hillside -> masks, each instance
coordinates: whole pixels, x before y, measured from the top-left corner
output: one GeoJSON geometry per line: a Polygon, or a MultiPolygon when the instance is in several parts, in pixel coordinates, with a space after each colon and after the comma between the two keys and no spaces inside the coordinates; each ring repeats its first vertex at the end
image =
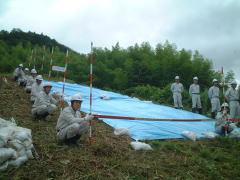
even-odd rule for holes
{"type": "Polygon", "coordinates": [[[27,161],[24,165],[17,169],[11,169],[0,173],[0,179],[49,179],[113,179],[202,179],[240,179],[240,158],[239,154],[240,144],[240,139],[219,138],[215,139],[200,139],[195,142],[188,140],[179,139],[171,140],[147,141],[152,146],[154,150],[150,152],[132,150],[128,144],[133,140],[124,136],[120,137],[113,135],[113,129],[102,122],[97,120],[94,121],[93,132],[93,145],[89,146],[87,134],[83,139],[81,147],[73,146],[66,148],[57,143],[55,128],[57,119],[59,114],[59,110],[52,116],[48,117],[47,121],[37,122],[32,120],[31,111],[31,104],[29,100],[29,95],[24,92],[24,90],[17,87],[16,83],[9,80],[7,84],[0,82],[0,117],[6,119],[15,118],[18,125],[32,129],[33,143],[40,158],[27,161]]]}

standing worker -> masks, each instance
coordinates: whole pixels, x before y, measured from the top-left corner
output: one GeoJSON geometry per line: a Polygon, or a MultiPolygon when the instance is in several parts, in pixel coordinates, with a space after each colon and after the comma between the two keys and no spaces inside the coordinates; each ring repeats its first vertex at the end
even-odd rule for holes
{"type": "Polygon", "coordinates": [[[219,97],[220,91],[218,85],[218,81],[217,79],[213,79],[213,86],[209,88],[208,95],[209,98],[211,102],[211,115],[212,119],[215,119],[217,112],[221,111],[220,110],[220,102],[219,97]]]}
{"type": "Polygon", "coordinates": [[[189,93],[192,98],[192,112],[195,113],[196,113],[197,109],[200,115],[201,113],[202,115],[202,109],[200,97],[200,87],[198,83],[198,77],[194,77],[193,79],[193,83],[190,87],[189,89],[189,93]]]}
{"type": "Polygon", "coordinates": [[[54,99],[50,93],[52,87],[51,83],[47,82],[43,84],[43,91],[40,92],[35,101],[32,107],[32,114],[33,114],[35,119],[38,120],[45,120],[45,119],[48,115],[53,113],[56,110],[58,102],[54,99]]]}
{"type": "Polygon", "coordinates": [[[229,88],[225,94],[225,97],[229,103],[230,109],[230,118],[235,120],[239,120],[240,119],[239,116],[240,112],[239,97],[239,93],[237,89],[236,90],[237,84],[237,83],[234,79],[231,83],[231,87],[229,88]]]}
{"type": "Polygon", "coordinates": [[[172,94],[173,92],[174,107],[177,108],[183,109],[182,100],[182,95],[181,95],[183,91],[184,88],[183,87],[182,83],[180,83],[180,79],[179,76],[176,76],[175,79],[175,83],[172,83],[171,88],[172,94]]]}
{"type": "Polygon", "coordinates": [[[67,145],[72,144],[78,144],[79,142],[80,137],[87,131],[89,127],[89,123],[88,121],[93,119],[93,115],[88,115],[82,119],[81,115],[80,110],[82,102],[82,98],[81,94],[75,94],[71,99],[71,106],[66,107],[61,113],[58,119],[56,128],[57,130],[57,136],[60,141],[67,145]]]}
{"type": "Polygon", "coordinates": [[[33,104],[39,94],[43,89],[42,88],[42,84],[41,84],[43,79],[41,75],[37,75],[39,76],[36,76],[36,80],[34,84],[32,85],[31,92],[31,101],[33,104]]]}

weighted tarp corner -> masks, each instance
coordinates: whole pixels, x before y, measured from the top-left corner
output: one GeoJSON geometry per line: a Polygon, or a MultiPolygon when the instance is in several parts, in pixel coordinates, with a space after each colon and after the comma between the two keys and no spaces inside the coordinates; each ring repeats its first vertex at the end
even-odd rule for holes
{"type": "MultiPolygon", "coordinates": [[[[142,101],[136,98],[132,98],[128,96],[119,94],[112,92],[99,89],[93,88],[92,94],[93,98],[93,105],[92,109],[94,114],[99,114],[116,116],[135,117],[153,118],[170,119],[208,119],[210,118],[201,115],[183,110],[179,110],[169,107],[161,105],[154,104],[148,101],[142,101]],[[100,97],[103,95],[107,95],[110,99],[105,100],[100,97]]],[[[198,137],[206,137],[202,133],[207,131],[214,132],[214,122],[207,121],[197,122],[190,122],[150,121],[125,120],[111,119],[103,119],[104,122],[111,126],[115,128],[128,128],[131,133],[131,137],[136,140],[142,140],[147,139],[151,140],[156,139],[164,139],[185,138],[180,134],[184,131],[192,131],[197,133],[198,137]]],[[[89,107],[89,94],[90,90],[89,87],[77,84],[65,83],[65,96],[70,97],[75,94],[81,93],[83,97],[83,101],[81,109],[84,112],[88,113],[90,108],[89,107]]],[[[53,91],[56,91],[62,88],[63,82],[51,82],[53,85],[53,91]]]]}

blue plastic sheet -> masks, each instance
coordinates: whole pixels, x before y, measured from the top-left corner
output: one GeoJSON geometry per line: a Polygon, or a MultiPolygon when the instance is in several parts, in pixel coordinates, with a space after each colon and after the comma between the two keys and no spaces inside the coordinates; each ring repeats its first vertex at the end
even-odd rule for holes
{"type": "MultiPolygon", "coordinates": [[[[208,119],[207,117],[194,113],[182,110],[178,110],[173,108],[161,105],[154,104],[148,101],[142,101],[138,99],[123,95],[95,88],[94,87],[92,91],[93,97],[93,104],[92,108],[93,114],[109,115],[116,116],[136,117],[147,118],[170,119],[208,119]],[[103,94],[108,96],[111,99],[105,100],[100,98],[103,94]]],[[[107,119],[103,119],[104,122],[111,126],[115,128],[128,128],[131,133],[131,137],[136,140],[142,140],[146,139],[150,140],[159,139],[164,139],[185,138],[180,134],[184,131],[191,131],[197,133],[197,137],[206,137],[201,133],[209,131],[214,133],[214,122],[207,121],[197,122],[192,122],[154,121],[130,120],[107,119]]],[[[89,87],[76,84],[65,83],[65,91],[64,95],[67,97],[70,97],[75,94],[81,93],[83,97],[83,101],[81,109],[84,113],[89,113],[90,106],[89,95],[90,91],[89,87]]],[[[54,85],[52,91],[61,90],[63,83],[61,82],[50,82],[54,85]]]]}

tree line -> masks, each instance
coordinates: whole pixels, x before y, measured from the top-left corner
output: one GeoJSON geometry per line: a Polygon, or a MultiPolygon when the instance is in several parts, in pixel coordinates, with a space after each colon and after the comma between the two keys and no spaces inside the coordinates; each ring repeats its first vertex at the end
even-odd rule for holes
{"type": "MultiPolygon", "coordinates": [[[[221,76],[220,72],[214,70],[211,60],[204,57],[197,50],[193,51],[184,49],[178,50],[176,45],[167,41],[162,44],[160,43],[153,47],[147,42],[136,44],[127,48],[123,48],[117,43],[110,49],[97,47],[93,48],[93,57],[94,61],[93,70],[93,86],[95,87],[122,93],[132,96],[136,96],[145,99],[151,100],[158,103],[167,104],[172,104],[172,96],[169,88],[176,75],[180,76],[182,82],[185,88],[183,95],[183,102],[186,108],[191,106],[191,100],[188,94],[188,89],[194,76],[198,77],[201,88],[203,105],[205,109],[209,108],[209,104],[206,91],[212,84],[213,77],[221,81],[221,76]]],[[[61,44],[45,35],[31,32],[24,32],[19,29],[14,29],[10,32],[4,31],[0,31],[0,72],[11,72],[16,68],[19,63],[23,63],[25,67],[32,68],[34,64],[37,70],[43,74],[47,74],[49,70],[49,64],[51,57],[51,50],[54,46],[53,65],[64,66],[65,62],[65,55],[67,48],[69,51],[69,61],[67,77],[77,83],[89,85],[89,54],[80,54],[61,44]],[[43,63],[44,70],[40,70],[43,63]]],[[[234,78],[234,73],[231,71],[227,73],[227,80],[230,81],[234,78]]],[[[58,76],[55,71],[52,76],[58,76]]]]}

